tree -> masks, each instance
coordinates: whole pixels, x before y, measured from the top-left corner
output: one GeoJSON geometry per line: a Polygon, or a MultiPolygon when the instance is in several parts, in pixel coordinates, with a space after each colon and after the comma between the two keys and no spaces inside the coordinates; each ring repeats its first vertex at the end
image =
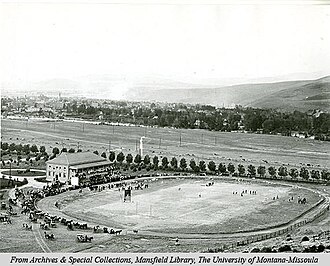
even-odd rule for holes
{"type": "Polygon", "coordinates": [[[241,164],[238,165],[238,170],[239,176],[244,176],[245,172],[245,169],[243,165],[241,164]]]}
{"type": "Polygon", "coordinates": [[[256,169],[254,165],[250,164],[248,167],[248,173],[250,177],[255,177],[256,175],[256,169]]]}
{"type": "Polygon", "coordinates": [[[143,161],[144,165],[149,165],[151,161],[151,160],[149,155],[145,155],[143,161]]]}
{"type": "MultiPolygon", "coordinates": [[[[67,148],[63,147],[61,151],[61,154],[63,152],[67,152],[67,148]]],[[[96,152],[97,152],[97,151],[96,150],[96,152]]],[[[95,152],[94,151],[94,153],[95,153],[95,152]]]]}
{"type": "Polygon", "coordinates": [[[111,151],[110,150],[109,159],[112,163],[114,161],[116,157],[115,152],[111,151]]]}
{"type": "Polygon", "coordinates": [[[266,173],[266,169],[265,166],[259,166],[257,169],[257,173],[258,173],[260,177],[264,177],[266,173]]]}
{"type": "Polygon", "coordinates": [[[164,169],[165,167],[165,170],[168,166],[169,162],[167,157],[163,157],[162,160],[162,165],[164,169]]]}
{"type": "Polygon", "coordinates": [[[196,165],[194,169],[195,174],[196,173],[199,173],[200,172],[200,168],[199,165],[196,165]]]}
{"type": "Polygon", "coordinates": [[[232,175],[235,171],[235,166],[231,163],[229,163],[227,167],[228,170],[232,175]]]}
{"type": "Polygon", "coordinates": [[[189,165],[192,170],[195,170],[196,166],[196,161],[195,163],[194,159],[191,159],[189,165]]]}
{"type": "Polygon", "coordinates": [[[214,161],[210,161],[208,164],[208,167],[209,171],[214,172],[216,171],[216,165],[214,161]]]}
{"type": "Polygon", "coordinates": [[[287,176],[288,175],[287,168],[284,166],[280,166],[278,170],[278,175],[282,177],[282,178],[287,176]]]}
{"type": "Polygon", "coordinates": [[[321,178],[324,180],[329,181],[330,179],[330,172],[329,174],[328,170],[324,169],[321,171],[321,178]]]}
{"type": "Polygon", "coordinates": [[[181,158],[180,161],[180,168],[184,171],[185,171],[187,167],[187,163],[185,158],[181,158]]]}
{"type": "Polygon", "coordinates": [[[304,179],[307,180],[309,179],[309,172],[306,168],[302,167],[300,170],[299,176],[304,179]]]}
{"type": "Polygon", "coordinates": [[[121,165],[123,161],[124,161],[125,157],[123,153],[124,152],[120,152],[117,156],[116,161],[117,159],[117,163],[118,161],[121,165]]]}
{"type": "Polygon", "coordinates": [[[52,152],[55,156],[60,153],[59,149],[56,147],[54,147],[52,151],[52,152]]]}
{"type": "MultiPolygon", "coordinates": [[[[23,151],[25,154],[29,154],[30,152],[30,145],[29,144],[25,144],[23,147],[23,151]]],[[[56,154],[59,154],[59,150],[58,153],[56,154]]]]}
{"type": "Polygon", "coordinates": [[[37,146],[36,146],[34,143],[31,147],[30,151],[34,153],[37,153],[39,151],[37,146]]]}
{"type": "Polygon", "coordinates": [[[276,168],[272,166],[271,165],[268,169],[268,172],[271,177],[274,178],[276,177],[276,168]]]}
{"type": "Polygon", "coordinates": [[[77,152],[77,153],[82,152],[82,149],[78,149],[77,152]]]}
{"type": "Polygon", "coordinates": [[[159,158],[156,156],[154,156],[153,159],[153,165],[155,170],[158,169],[159,162],[159,158]]]}
{"type": "Polygon", "coordinates": [[[11,143],[9,146],[9,151],[11,152],[16,150],[16,144],[15,143],[11,143]]]}
{"type": "Polygon", "coordinates": [[[132,153],[131,155],[130,153],[126,155],[126,161],[129,165],[130,164],[133,162],[133,158],[132,153]]]}
{"type": "Polygon", "coordinates": [[[1,149],[3,150],[7,150],[9,148],[9,144],[6,142],[1,142],[1,149]]]}
{"type": "Polygon", "coordinates": [[[136,163],[138,165],[141,163],[142,159],[140,154],[136,154],[135,158],[134,159],[134,163],[136,163]]]}
{"type": "Polygon", "coordinates": [[[292,179],[296,179],[299,175],[299,173],[297,169],[296,168],[292,168],[291,170],[290,168],[289,174],[292,179]]]}
{"type": "Polygon", "coordinates": [[[317,179],[320,179],[320,172],[317,170],[312,170],[311,173],[311,178],[319,180],[317,179]]]}
{"type": "Polygon", "coordinates": [[[178,162],[176,158],[177,157],[172,157],[171,161],[170,162],[172,168],[176,169],[178,166],[178,162]]]}
{"type": "Polygon", "coordinates": [[[99,155],[99,152],[96,150],[92,152],[95,153],[93,154],[99,155]]]}
{"type": "Polygon", "coordinates": [[[23,145],[22,144],[18,144],[17,146],[16,144],[16,150],[17,154],[21,154],[21,152],[23,149],[23,145]]]}
{"type": "Polygon", "coordinates": [[[75,153],[75,149],[73,148],[71,148],[67,151],[70,153],[75,153]]]}
{"type": "Polygon", "coordinates": [[[45,146],[40,146],[39,150],[40,150],[41,153],[45,153],[46,151],[46,150],[45,146]]]}
{"type": "Polygon", "coordinates": [[[205,161],[201,160],[199,163],[199,170],[203,172],[207,171],[206,170],[206,165],[205,161]]]}
{"type": "Polygon", "coordinates": [[[218,171],[222,174],[226,173],[227,169],[226,170],[226,165],[224,163],[220,163],[218,167],[218,171]]]}
{"type": "Polygon", "coordinates": [[[102,152],[101,157],[106,158],[107,156],[106,157],[106,152],[102,152]]]}

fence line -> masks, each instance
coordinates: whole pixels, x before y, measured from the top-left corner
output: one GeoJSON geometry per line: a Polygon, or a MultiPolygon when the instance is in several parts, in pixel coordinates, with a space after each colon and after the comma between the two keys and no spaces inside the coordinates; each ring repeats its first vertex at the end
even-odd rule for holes
{"type": "MultiPolygon", "coordinates": [[[[283,229],[280,229],[270,233],[257,234],[249,237],[247,237],[242,240],[222,245],[221,249],[224,250],[231,248],[237,247],[238,246],[242,246],[272,238],[279,236],[294,230],[297,228],[302,226],[313,221],[324,214],[328,211],[330,206],[329,203],[323,207],[315,214],[311,217],[309,217],[301,221],[297,222],[294,223],[287,227],[283,229]]],[[[329,236],[330,234],[330,230],[327,230],[322,232],[315,236],[312,237],[316,238],[315,237],[329,236]]],[[[315,205],[318,206],[322,203],[324,202],[324,200],[315,205]]]]}

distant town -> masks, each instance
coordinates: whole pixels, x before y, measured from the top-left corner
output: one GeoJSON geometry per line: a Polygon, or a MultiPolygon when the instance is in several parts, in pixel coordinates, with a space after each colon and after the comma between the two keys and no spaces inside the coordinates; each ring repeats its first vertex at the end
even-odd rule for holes
{"type": "Polygon", "coordinates": [[[220,108],[209,105],[194,104],[151,102],[118,101],[99,99],[78,98],[62,97],[60,93],[57,97],[51,97],[43,95],[37,96],[11,97],[1,97],[1,119],[10,119],[75,120],[104,124],[133,125],[156,127],[164,127],[198,129],[204,129],[213,131],[255,133],[264,134],[273,134],[326,141],[330,141],[330,114],[326,112],[316,109],[305,112],[296,111],[292,112],[282,112],[271,109],[262,109],[258,108],[244,107],[237,105],[232,108],[220,108]]]}

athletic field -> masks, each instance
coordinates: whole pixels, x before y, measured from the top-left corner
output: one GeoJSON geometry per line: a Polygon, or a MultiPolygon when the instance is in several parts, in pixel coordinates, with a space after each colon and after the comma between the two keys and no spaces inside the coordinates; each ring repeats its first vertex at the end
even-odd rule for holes
{"type": "MultiPolygon", "coordinates": [[[[224,182],[217,180],[210,186],[206,186],[210,180],[172,180],[158,180],[149,184],[150,188],[142,190],[132,190],[131,202],[123,202],[123,191],[105,189],[101,192],[92,192],[86,189],[81,193],[74,191],[56,197],[60,203],[61,211],[69,216],[103,225],[131,230],[141,230],[163,232],[198,233],[225,233],[255,230],[280,224],[291,220],[309,208],[320,199],[316,193],[303,189],[286,186],[261,184],[254,182],[224,182]],[[307,205],[297,204],[298,196],[307,198],[307,205]],[[288,200],[293,197],[293,201],[288,200]]],[[[39,205],[42,210],[54,201],[54,197],[42,199],[39,205]]]]}

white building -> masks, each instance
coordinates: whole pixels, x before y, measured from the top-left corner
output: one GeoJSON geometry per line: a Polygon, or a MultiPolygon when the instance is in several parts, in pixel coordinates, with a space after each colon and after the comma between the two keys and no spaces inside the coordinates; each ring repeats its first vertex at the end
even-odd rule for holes
{"type": "Polygon", "coordinates": [[[47,165],[46,169],[47,171],[46,175],[46,179],[53,182],[58,181],[62,183],[66,183],[74,185],[79,185],[79,180],[78,176],[83,173],[87,174],[104,171],[113,164],[107,159],[95,154],[90,152],[86,152],[70,153],[63,152],[55,158],[51,160],[47,161],[47,165]]]}

